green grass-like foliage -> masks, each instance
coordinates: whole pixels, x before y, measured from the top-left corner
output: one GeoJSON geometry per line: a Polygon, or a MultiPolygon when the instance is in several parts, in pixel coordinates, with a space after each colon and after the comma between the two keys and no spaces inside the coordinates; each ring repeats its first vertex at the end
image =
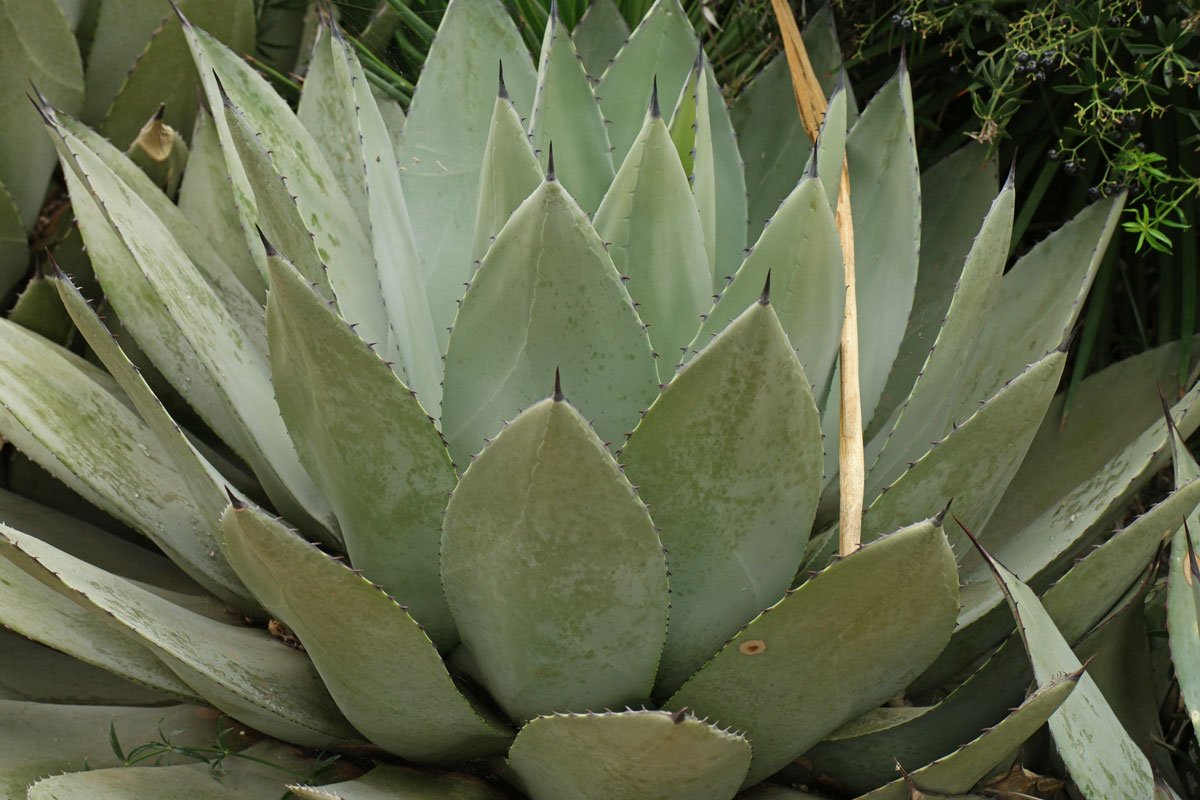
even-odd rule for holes
{"type": "Polygon", "coordinates": [[[816,145],[801,130],[782,61],[766,66],[729,109],[678,0],[656,0],[626,42],[592,31],[549,18],[536,65],[499,0],[454,0],[438,29],[406,115],[368,80],[354,47],[323,17],[297,112],[218,39],[181,20],[203,93],[177,201],[99,134],[42,99],[39,103],[108,312],[104,321],[65,271],[48,278],[87,343],[87,359],[9,321],[0,322],[0,434],[147,548],[11,493],[0,494],[0,620],[30,654],[1,663],[0,787],[34,798],[149,796],[278,797],[288,780],[330,781],[328,752],[371,772],[323,787],[292,786],[297,797],[727,800],[781,789],[805,764],[830,794],[966,793],[1048,719],[1069,776],[1092,798],[1150,796],[1153,779],[1140,728],[1123,728],[1100,681],[1082,673],[1071,647],[1109,635],[1106,614],[1137,584],[1159,544],[1200,504],[1200,485],[1185,470],[1173,495],[1108,540],[1111,517],[1167,457],[1172,437],[1155,386],[1184,435],[1200,423],[1194,388],[1175,382],[1178,346],[1119,363],[1084,383],[1067,427],[1056,395],[1070,332],[1121,210],[1119,196],[1095,203],[1012,265],[1006,264],[1016,198],[982,148],[971,146],[919,174],[908,76],[904,67],[861,109],[843,80],[827,12],[804,33],[832,108],[816,145]],[[843,157],[851,173],[868,473],[863,548],[836,559],[838,351],[845,288],[832,202],[843,157]],[[273,739],[237,755],[206,705],[273,739]],[[195,723],[192,740],[145,732],[153,704],[195,723]],[[67,728],[60,703],[100,705],[110,715],[100,732],[67,728]],[[114,750],[85,773],[46,776],[78,768],[97,737],[114,750]],[[125,770],[130,754],[184,758],[152,770],[125,770]],[[65,674],[90,692],[67,693],[42,674],[65,674]],[[612,49],[590,68],[575,43],[612,49]]]}

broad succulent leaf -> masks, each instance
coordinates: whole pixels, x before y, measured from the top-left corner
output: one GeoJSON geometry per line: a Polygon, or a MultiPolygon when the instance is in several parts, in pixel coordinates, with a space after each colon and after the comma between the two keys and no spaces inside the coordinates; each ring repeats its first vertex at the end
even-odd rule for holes
{"type": "Polygon", "coordinates": [[[4,147],[0,149],[0,182],[14,200],[24,231],[32,230],[42,203],[55,162],[54,146],[44,133],[36,112],[26,97],[32,87],[66,113],[78,114],[84,99],[84,76],[78,45],[57,0],[3,0],[0,7],[0,72],[5,78],[0,89],[0,130],[4,130],[4,147]]]}
{"type": "Polygon", "coordinates": [[[343,102],[352,103],[353,121],[360,147],[356,160],[366,177],[368,228],[374,250],[379,284],[388,321],[389,341],[378,346],[389,357],[395,357],[407,381],[426,410],[435,417],[439,416],[442,376],[441,353],[415,247],[415,239],[390,137],[364,72],[350,45],[339,34],[332,38],[335,77],[343,102]]]}
{"type": "Polygon", "coordinates": [[[819,179],[809,176],[799,183],[788,197],[704,320],[685,357],[689,359],[756,300],[770,275],[772,304],[804,369],[819,402],[827,392],[837,355],[844,304],[845,284],[841,250],[833,214],[819,179]]]}
{"type": "Polygon", "coordinates": [[[4,436],[83,496],[149,538],[200,583],[224,597],[236,597],[237,580],[219,553],[210,523],[190,495],[186,482],[172,467],[171,459],[136,412],[113,394],[113,386],[95,381],[70,353],[5,320],[0,323],[0,386],[4,399],[0,428],[4,436]]]}
{"type": "Polygon", "coordinates": [[[510,98],[505,87],[501,86],[501,93],[497,96],[482,163],[472,256],[473,262],[477,263],[483,258],[494,239],[512,214],[539,186],[544,176],[517,111],[510,98]]]}
{"type": "Polygon", "coordinates": [[[451,0],[438,29],[410,107],[399,160],[430,305],[440,348],[444,352],[463,284],[470,279],[472,226],[479,192],[479,164],[487,142],[489,121],[485,111],[495,98],[495,82],[481,77],[495,75],[496,65],[503,63],[508,92],[521,116],[529,117],[537,75],[517,30],[504,8],[490,0],[451,0]]]}
{"type": "Polygon", "coordinates": [[[408,612],[380,588],[313,547],[264,512],[238,504],[226,511],[223,522],[224,542],[240,575],[272,613],[284,621],[299,638],[337,705],[352,724],[378,746],[407,759],[423,761],[453,761],[502,752],[509,736],[502,721],[472,705],[458,690],[429,638],[408,612]]]}
{"type": "MultiPolygon", "coordinates": [[[[760,71],[734,101],[731,111],[731,118],[745,166],[745,179],[748,201],[748,242],[754,242],[779,205],[802,177],[811,152],[812,143],[803,127],[796,104],[785,55],[780,53],[760,71]]],[[[820,86],[828,95],[835,93],[842,67],[840,48],[830,7],[824,4],[812,16],[801,33],[820,86]]],[[[846,86],[848,119],[854,119],[853,101],[846,86]]]]}
{"type": "Polygon", "coordinates": [[[644,110],[649,107],[653,86],[646,78],[652,75],[660,97],[671,99],[679,96],[686,82],[699,45],[690,22],[678,0],[656,0],[601,77],[597,90],[602,110],[609,123],[608,131],[613,150],[614,164],[623,162],[638,136],[643,124],[644,110]]]}
{"type": "MultiPolygon", "coordinates": [[[[1052,403],[1022,465],[981,536],[989,548],[1025,580],[1040,583],[1052,575],[1052,570],[1102,535],[1109,520],[1166,459],[1170,442],[1157,391],[1178,392],[1179,345],[1170,345],[1121,362],[1085,380],[1072,400],[1071,415],[1062,423],[1066,397],[1061,394],[1052,403]]],[[[962,563],[964,605],[954,637],[935,665],[916,684],[924,692],[970,665],[983,651],[999,642],[1013,628],[1001,595],[984,563],[973,553],[968,553],[962,563]]],[[[1172,407],[1179,428],[1187,434],[1200,425],[1200,392],[1193,388],[1172,407]]]]}
{"type": "Polygon", "coordinates": [[[375,768],[362,777],[349,781],[315,787],[294,785],[287,787],[291,793],[302,800],[386,800],[390,798],[402,798],[406,800],[504,800],[505,796],[486,782],[469,775],[450,773],[429,773],[391,765],[383,765],[375,768]]]}
{"type": "Polygon", "coordinates": [[[63,705],[0,700],[0,715],[6,722],[0,730],[0,795],[9,798],[25,798],[29,784],[48,775],[81,768],[82,753],[92,769],[101,769],[122,766],[110,743],[110,730],[115,731],[119,741],[140,743],[158,740],[162,730],[180,731],[172,741],[182,747],[204,746],[216,738],[216,719],[207,708],[191,705],[143,708],[111,706],[63,705]]]}
{"type": "Polygon", "coordinates": [[[230,174],[221,150],[220,136],[212,116],[203,108],[198,111],[192,135],[187,166],[180,187],[178,206],[183,215],[199,231],[210,250],[218,255],[261,307],[265,302],[265,277],[255,260],[254,254],[245,247],[246,233],[243,229],[243,220],[235,203],[235,195],[230,174]]]}
{"type": "Polygon", "coordinates": [[[1042,686],[1005,719],[956,751],[880,788],[861,796],[860,800],[911,800],[914,790],[923,793],[949,795],[966,792],[1042,727],[1070,696],[1082,678],[1082,672],[1065,675],[1042,686]]]}
{"type": "MultiPolygon", "coordinates": [[[[1000,502],[1005,488],[1019,467],[1057,388],[1066,357],[1065,352],[1056,349],[1030,366],[917,461],[867,508],[863,520],[863,540],[868,541],[901,525],[910,524],[929,508],[943,507],[953,499],[956,514],[970,526],[982,528],[1000,502]]],[[[960,558],[966,552],[965,539],[953,534],[951,539],[960,558]]]]}
{"type": "Polygon", "coordinates": [[[601,710],[639,702],[649,696],[667,631],[668,595],[666,557],[645,507],[602,443],[577,411],[558,394],[524,411],[489,444],[462,477],[448,503],[442,538],[442,580],[463,644],[477,664],[484,684],[509,715],[520,720],[555,711],[601,710]],[[569,505],[555,501],[566,496],[574,499],[569,505]]]}
{"type": "Polygon", "coordinates": [[[1091,205],[1039,243],[1006,272],[990,315],[980,322],[980,334],[970,362],[963,367],[957,417],[964,417],[972,412],[976,404],[990,396],[1025,364],[1055,346],[1065,338],[1074,324],[1116,224],[1122,207],[1123,196],[1114,196],[1091,205]]]}
{"type": "Polygon", "coordinates": [[[931,662],[949,638],[958,604],[958,586],[953,554],[940,525],[927,520],[878,539],[804,583],[741,630],[663,706],[670,711],[686,708],[716,724],[745,732],[755,753],[746,784],[758,783],[787,764],[836,728],[895,695],[931,662]],[[882,607],[890,608],[886,615],[870,611],[882,607]],[[847,617],[857,621],[850,628],[845,625],[847,617]]]}
{"type": "Polygon", "coordinates": [[[19,210],[13,197],[4,185],[0,182],[0,293],[7,293],[24,275],[29,263],[28,239],[19,210]]]}
{"type": "MultiPolygon", "coordinates": [[[[875,710],[838,730],[807,754],[814,774],[827,774],[852,791],[867,791],[889,782],[894,776],[896,760],[911,770],[948,754],[975,732],[994,723],[1019,700],[1033,677],[1022,642],[1015,635],[1004,642],[987,661],[934,705],[875,710]]],[[[1044,607],[1069,644],[1078,643],[1108,611],[1111,600],[1139,581],[1168,533],[1200,503],[1200,482],[1194,481],[1165,499],[1066,572],[1041,598],[1044,607]]],[[[961,595],[965,602],[976,587],[972,584],[961,595]]]]}
{"type": "Polygon", "coordinates": [[[445,446],[434,425],[414,395],[282,257],[269,257],[271,289],[267,310],[273,383],[284,420],[302,461],[333,506],[351,562],[406,606],[444,652],[458,640],[439,578],[440,527],[445,504],[457,478],[445,446]]]}
{"type": "Polygon", "coordinates": [[[638,309],[638,314],[648,327],[651,345],[659,355],[660,377],[664,383],[672,373],[677,353],[682,353],[695,334],[702,314],[710,304],[712,278],[704,248],[704,237],[699,212],[691,194],[687,178],[661,114],[656,94],[641,130],[617,172],[594,217],[595,228],[638,309]]]}
{"type": "Polygon", "coordinates": [[[808,381],[773,310],[764,298],[731,324],[692,362],[684,367],[646,413],[621,453],[626,472],[650,507],[671,564],[671,619],[655,694],[670,695],[742,626],[779,598],[789,586],[804,553],[820,487],[822,446],[817,408],[808,381]]]}
{"type": "Polygon", "coordinates": [[[273,638],[263,630],[219,622],[183,608],[127,580],[93,566],[28,535],[0,525],[0,555],[42,581],[72,594],[87,607],[108,615],[111,620],[140,639],[188,685],[229,714],[271,735],[306,746],[323,747],[335,741],[355,740],[357,736],[338,711],[308,658],[273,638]]]}
{"type": "Polygon", "coordinates": [[[102,614],[76,604],[70,597],[43,583],[10,561],[0,558],[0,622],[4,628],[140,685],[180,700],[201,701],[200,697],[177,677],[134,636],[116,631],[102,614]]]}
{"type": "Polygon", "coordinates": [[[841,188],[841,180],[845,162],[845,152],[847,133],[848,90],[843,80],[830,97],[827,109],[822,121],[815,148],[810,149],[808,171],[810,175],[815,168],[817,176],[821,179],[831,208],[836,208],[841,188]]]}
{"type": "Polygon", "coordinates": [[[880,433],[886,440],[878,457],[870,467],[866,497],[872,500],[881,488],[894,482],[902,473],[906,462],[918,458],[926,452],[930,443],[944,438],[953,427],[957,385],[962,379],[962,366],[975,344],[979,329],[978,321],[988,314],[999,286],[1011,239],[1015,189],[1011,179],[994,201],[967,256],[951,302],[935,341],[907,399],[900,407],[894,426],[880,433]]]}
{"type": "Polygon", "coordinates": [[[127,800],[134,797],[151,798],[187,797],[191,800],[279,800],[289,774],[303,774],[314,770],[315,760],[304,756],[296,749],[268,741],[254,745],[223,761],[219,771],[214,772],[211,765],[203,763],[180,764],[147,770],[118,767],[70,773],[39,779],[29,787],[28,800],[127,800]]]}
{"type": "Polygon", "coordinates": [[[171,697],[127,680],[107,670],[92,666],[73,657],[6,630],[0,632],[0,699],[59,705],[155,706],[173,702],[171,697]]]}
{"type": "Polygon", "coordinates": [[[573,43],[589,77],[598,79],[603,73],[630,36],[630,29],[614,0],[592,0],[572,33],[573,43]]]}
{"type": "MultiPolygon", "coordinates": [[[[1167,620],[1171,634],[1169,642],[1181,694],[1194,730],[1200,733],[1200,610],[1199,597],[1200,559],[1196,554],[1195,531],[1200,531],[1200,515],[1193,510],[1183,525],[1175,530],[1170,536],[1170,563],[1167,587],[1167,620]]],[[[1200,474],[1200,467],[1177,431],[1172,420],[1169,432],[1176,486],[1196,481],[1200,474]]]]}
{"type": "Polygon", "coordinates": [[[912,312],[873,420],[865,432],[869,441],[892,420],[892,413],[908,396],[935,342],[953,298],[969,252],[988,212],[993,207],[998,186],[997,163],[986,146],[971,142],[923,172],[921,178],[922,229],[918,275],[912,312]]]}
{"type": "MultiPolygon", "coordinates": [[[[1089,800],[1112,797],[1147,798],[1152,797],[1154,781],[1148,761],[1123,728],[1092,678],[1084,672],[1075,690],[1050,720],[1050,729],[1058,751],[1080,792],[1089,800]]],[[[1026,645],[1038,684],[1044,685],[1065,674],[1075,674],[1082,670],[1081,664],[1032,590],[982,549],[980,553],[1003,586],[1006,598],[1017,622],[1017,628],[1026,645]]]]}
{"type": "Polygon", "coordinates": [[[744,258],[747,225],[746,190],[744,172],[729,112],[711,68],[702,51],[698,51],[697,59],[670,118],[670,132],[685,170],[688,174],[700,216],[714,291],[719,292],[744,258]]]}
{"type": "MultiPolygon", "coordinates": [[[[920,187],[914,138],[911,90],[907,70],[903,68],[877,93],[846,137],[846,154],[850,176],[852,216],[854,223],[855,256],[860,348],[860,390],[864,425],[870,422],[880,398],[906,326],[915,293],[920,236],[920,187]]],[[[1014,374],[1021,367],[1015,367],[1006,374],[1014,374]]]]}
{"type": "Polygon", "coordinates": [[[455,463],[463,467],[483,443],[521,410],[544,397],[551,376],[560,368],[575,403],[605,442],[619,442],[654,396],[657,374],[648,339],[609,255],[588,219],[557,181],[547,180],[514,212],[485,257],[464,296],[446,357],[442,428],[455,463]]]}
{"type": "Polygon", "coordinates": [[[718,729],[696,718],[659,711],[627,711],[616,713],[542,716],[530,721],[520,731],[507,758],[532,800],[641,800],[651,795],[657,800],[729,800],[739,790],[751,762],[751,747],[743,736],[718,729]]]}
{"type": "Polygon", "coordinates": [[[542,44],[534,103],[529,122],[529,135],[543,169],[548,169],[551,149],[554,144],[554,166],[557,177],[571,195],[588,214],[595,212],[614,177],[614,167],[607,129],[598,101],[566,27],[553,6],[542,44]]]}
{"type": "MultiPolygon", "coordinates": [[[[140,301],[124,318],[137,318],[138,314],[154,314],[143,340],[152,341],[155,334],[172,338],[178,351],[195,353],[194,373],[179,376],[181,388],[193,382],[212,386],[215,401],[235,427],[233,439],[248,443],[244,452],[277,501],[301,520],[311,520],[318,531],[331,525],[327,503],[300,465],[273,400],[266,358],[229,310],[151,209],[86,146],[61,127],[54,127],[70,184],[79,198],[92,197],[98,216],[93,227],[94,238],[113,250],[112,264],[120,266],[119,281],[107,291],[120,290],[140,301]]],[[[171,361],[165,354],[155,362],[164,366],[171,361]]]]}

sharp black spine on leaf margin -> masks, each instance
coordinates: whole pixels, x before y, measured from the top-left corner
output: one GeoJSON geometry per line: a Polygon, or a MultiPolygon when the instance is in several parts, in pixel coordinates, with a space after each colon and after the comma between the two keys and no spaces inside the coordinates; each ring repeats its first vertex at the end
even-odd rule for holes
{"type": "Polygon", "coordinates": [[[1059,352],[1065,353],[1068,352],[1071,345],[1081,329],[1083,324],[1081,321],[1067,333],[1056,349],[1059,352]]]}
{"type": "Polygon", "coordinates": [[[507,100],[509,99],[509,94],[505,83],[503,63],[502,59],[499,60],[498,77],[498,97],[507,100]]]}
{"type": "Polygon", "coordinates": [[[933,518],[933,524],[937,527],[942,527],[946,515],[948,514],[954,498],[952,497],[947,502],[945,506],[933,518]]]}
{"type": "Polygon", "coordinates": [[[560,369],[556,367],[555,374],[555,383],[552,398],[555,402],[560,402],[564,401],[565,397],[562,391],[560,369]]]}
{"type": "Polygon", "coordinates": [[[770,303],[771,277],[771,270],[768,270],[761,295],[758,300],[758,303],[763,306],[768,306],[770,303]]]}
{"type": "Polygon", "coordinates": [[[279,256],[279,253],[277,250],[267,238],[265,234],[260,227],[256,225],[256,230],[259,235],[267,257],[279,256]]]}
{"type": "Polygon", "coordinates": [[[548,146],[548,152],[546,176],[546,181],[551,182],[556,181],[555,167],[554,160],[553,142],[551,141],[548,146]]]}
{"type": "Polygon", "coordinates": [[[231,506],[236,511],[240,511],[246,508],[246,505],[236,497],[231,488],[226,485],[225,490],[231,506]]]}
{"type": "Polygon", "coordinates": [[[649,111],[651,118],[658,119],[662,117],[660,107],[657,82],[657,76],[654,76],[652,84],[652,91],[650,101],[649,111]]]}

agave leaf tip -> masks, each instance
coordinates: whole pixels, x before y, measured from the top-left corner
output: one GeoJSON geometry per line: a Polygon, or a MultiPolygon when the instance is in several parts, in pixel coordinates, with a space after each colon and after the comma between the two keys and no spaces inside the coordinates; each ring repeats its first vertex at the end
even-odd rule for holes
{"type": "Polygon", "coordinates": [[[758,303],[763,306],[768,306],[770,303],[771,275],[771,270],[768,269],[762,291],[758,300],[758,303]]]}
{"type": "Polygon", "coordinates": [[[560,402],[564,401],[565,397],[562,390],[561,381],[560,369],[556,366],[555,375],[555,382],[553,396],[552,395],[554,402],[560,402]]]}
{"type": "Polygon", "coordinates": [[[545,179],[549,182],[553,182],[556,181],[554,158],[553,142],[551,141],[548,145],[547,167],[545,179]]]}
{"type": "Polygon", "coordinates": [[[652,90],[650,98],[650,102],[649,111],[651,118],[658,119],[662,117],[661,112],[658,93],[657,76],[655,75],[652,82],[652,90]]]}
{"type": "Polygon", "coordinates": [[[509,95],[504,78],[504,73],[503,60],[499,59],[498,76],[498,97],[502,99],[509,99],[509,95]]]}

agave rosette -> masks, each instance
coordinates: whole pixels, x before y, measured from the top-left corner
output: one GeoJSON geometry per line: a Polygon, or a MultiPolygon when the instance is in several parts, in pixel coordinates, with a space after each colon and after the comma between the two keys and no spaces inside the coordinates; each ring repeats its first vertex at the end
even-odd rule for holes
{"type": "MultiPolygon", "coordinates": [[[[22,452],[158,552],[10,493],[2,497],[0,616],[21,663],[6,664],[5,718],[37,720],[45,758],[0,760],[10,797],[32,779],[83,765],[60,704],[101,708],[135,739],[154,717],[191,718],[193,736],[212,728],[190,704],[209,705],[280,742],[445,768],[467,766],[479,777],[382,765],[357,781],[292,789],[301,797],[726,798],[804,795],[778,785],[809,769],[832,791],[880,798],[967,791],[1049,719],[1069,775],[1089,797],[1150,796],[1152,768],[1070,648],[1106,635],[1160,543],[1200,502],[1200,484],[1183,474],[1176,492],[1074,565],[1171,449],[1155,386],[1177,401],[1170,412],[1184,435],[1200,421],[1174,345],[1120,363],[1084,382],[1065,426],[1058,388],[1070,331],[1119,213],[1119,198],[1095,203],[1006,269],[1015,195],[980,148],[968,147],[919,176],[908,77],[903,67],[860,112],[842,81],[827,11],[804,34],[831,101],[815,147],[799,127],[784,64],[772,62],[729,110],[677,0],[658,0],[630,36],[608,2],[595,3],[572,37],[553,13],[536,68],[499,1],[453,0],[407,114],[373,91],[350,45],[326,22],[296,112],[229,49],[184,21],[204,95],[177,204],[100,135],[43,102],[86,245],[113,316],[106,325],[64,273],[52,279],[94,359],[87,360],[7,321],[0,325],[0,432],[22,452]],[[844,290],[842,257],[831,208],[843,156],[848,157],[854,225],[868,472],[863,548],[836,560],[836,459],[822,444],[838,426],[837,355],[844,290]],[[975,549],[940,513],[953,497],[955,514],[997,557],[975,549]],[[71,675],[61,686],[27,671],[71,675]],[[883,706],[902,693],[919,705],[883,706]],[[894,781],[895,758],[913,774],[894,781]]],[[[271,797],[286,782],[268,763],[303,772],[304,756],[269,741],[214,782],[203,765],[68,774],[35,782],[31,799],[180,791],[271,797]]],[[[113,758],[86,749],[92,768],[113,758]]]]}

